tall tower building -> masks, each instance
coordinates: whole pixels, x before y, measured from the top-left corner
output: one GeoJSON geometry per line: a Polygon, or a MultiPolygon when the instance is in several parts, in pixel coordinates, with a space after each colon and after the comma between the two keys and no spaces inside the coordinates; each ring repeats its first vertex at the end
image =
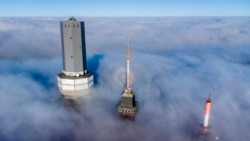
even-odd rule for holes
{"type": "Polygon", "coordinates": [[[130,69],[130,54],[129,37],[128,40],[128,44],[126,52],[126,85],[125,90],[122,95],[121,100],[117,109],[118,114],[122,116],[134,117],[135,116],[137,112],[139,107],[139,103],[135,101],[135,95],[131,88],[130,69]]]}
{"type": "Polygon", "coordinates": [[[86,54],[85,33],[84,26],[84,22],[80,22],[75,19],[74,17],[70,17],[67,21],[64,21],[60,22],[61,39],[62,51],[63,68],[62,73],[58,74],[57,78],[58,82],[58,86],[60,91],[65,98],[72,98],[74,99],[83,95],[84,95],[83,91],[93,86],[93,76],[88,70],[87,72],[86,54]]]}

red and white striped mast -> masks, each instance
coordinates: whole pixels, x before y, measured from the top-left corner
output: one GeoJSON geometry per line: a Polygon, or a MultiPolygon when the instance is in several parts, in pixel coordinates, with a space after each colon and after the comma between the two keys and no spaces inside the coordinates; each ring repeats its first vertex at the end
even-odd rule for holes
{"type": "Polygon", "coordinates": [[[126,52],[126,87],[125,91],[127,92],[131,92],[131,88],[130,75],[130,48],[129,41],[129,37],[128,35],[128,40],[126,52]]]}
{"type": "Polygon", "coordinates": [[[205,106],[205,110],[204,121],[203,126],[204,130],[202,131],[206,132],[208,128],[209,124],[209,120],[211,107],[212,99],[211,101],[210,94],[208,99],[206,99],[205,106]]]}

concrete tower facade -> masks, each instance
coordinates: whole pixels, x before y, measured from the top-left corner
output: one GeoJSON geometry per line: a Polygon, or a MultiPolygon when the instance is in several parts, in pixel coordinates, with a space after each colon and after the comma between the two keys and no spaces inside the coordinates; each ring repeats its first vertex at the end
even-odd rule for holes
{"type": "Polygon", "coordinates": [[[74,17],[70,17],[67,21],[64,21],[60,22],[61,38],[62,52],[63,68],[62,73],[58,74],[57,81],[58,79],[58,85],[59,89],[64,97],[67,98],[76,98],[83,95],[83,91],[93,86],[93,75],[89,72],[87,70],[86,53],[85,32],[84,26],[84,22],[80,22],[75,19],[74,17]]]}
{"type": "Polygon", "coordinates": [[[128,40],[128,44],[126,52],[126,86],[125,90],[122,95],[121,100],[120,102],[117,110],[118,114],[122,116],[133,117],[135,116],[137,112],[139,107],[139,103],[135,101],[135,95],[131,88],[130,71],[130,53],[129,38],[128,40]]]}

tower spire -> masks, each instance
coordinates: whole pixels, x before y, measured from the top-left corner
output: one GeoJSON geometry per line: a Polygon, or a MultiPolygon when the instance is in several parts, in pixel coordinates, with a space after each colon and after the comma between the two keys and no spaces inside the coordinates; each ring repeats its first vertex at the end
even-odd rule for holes
{"type": "Polygon", "coordinates": [[[131,87],[130,76],[130,50],[129,39],[129,35],[128,37],[127,43],[126,56],[126,89],[125,90],[129,92],[131,91],[131,87]]]}

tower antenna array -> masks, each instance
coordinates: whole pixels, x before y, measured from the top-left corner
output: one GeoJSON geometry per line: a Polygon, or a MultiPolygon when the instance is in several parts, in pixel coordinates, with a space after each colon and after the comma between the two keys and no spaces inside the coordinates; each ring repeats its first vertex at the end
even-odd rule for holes
{"type": "Polygon", "coordinates": [[[130,48],[129,41],[129,37],[128,35],[128,39],[126,53],[126,91],[129,92],[131,91],[131,87],[130,74],[130,48]]]}

